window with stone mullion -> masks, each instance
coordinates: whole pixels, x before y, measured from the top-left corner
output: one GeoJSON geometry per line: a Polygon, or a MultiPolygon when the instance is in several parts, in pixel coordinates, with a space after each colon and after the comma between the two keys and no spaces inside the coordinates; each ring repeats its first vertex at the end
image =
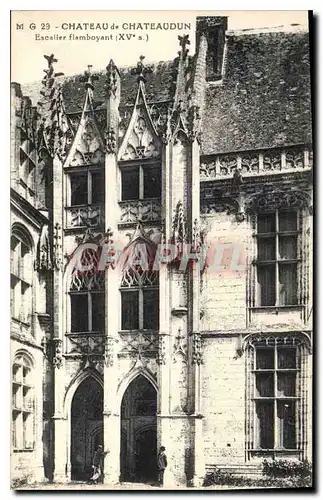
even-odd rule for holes
{"type": "Polygon", "coordinates": [[[257,272],[258,294],[258,305],[263,306],[276,306],[293,305],[297,304],[297,251],[298,237],[297,216],[296,212],[277,212],[266,213],[258,215],[257,245],[257,272]]]}
{"type": "Polygon", "coordinates": [[[263,449],[296,449],[296,418],[298,397],[297,393],[299,370],[296,348],[276,347],[256,348],[254,352],[254,402],[255,408],[256,430],[255,436],[256,448],[263,449]]]}

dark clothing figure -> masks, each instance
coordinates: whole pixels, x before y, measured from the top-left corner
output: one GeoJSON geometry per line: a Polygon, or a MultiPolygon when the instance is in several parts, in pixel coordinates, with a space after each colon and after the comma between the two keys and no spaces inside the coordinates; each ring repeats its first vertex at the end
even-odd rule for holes
{"type": "Polygon", "coordinates": [[[93,470],[93,474],[89,482],[95,484],[101,479],[103,466],[103,460],[106,454],[103,450],[102,446],[100,445],[95,452],[93,458],[92,466],[93,470]]]}
{"type": "Polygon", "coordinates": [[[163,486],[164,482],[164,473],[167,466],[167,458],[165,452],[165,447],[161,447],[157,457],[157,462],[158,478],[158,482],[159,486],[163,486]]]}

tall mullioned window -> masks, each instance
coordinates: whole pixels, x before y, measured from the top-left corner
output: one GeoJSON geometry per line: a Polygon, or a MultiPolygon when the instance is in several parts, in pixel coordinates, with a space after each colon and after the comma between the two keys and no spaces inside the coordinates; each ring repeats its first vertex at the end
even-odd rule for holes
{"type": "Polygon", "coordinates": [[[11,239],[11,316],[15,319],[27,324],[31,324],[32,302],[32,276],[33,272],[32,255],[32,251],[30,241],[26,233],[21,229],[17,227],[13,229],[11,239]]]}
{"type": "MultiPolygon", "coordinates": [[[[87,272],[81,273],[74,273],[71,280],[69,293],[70,299],[70,333],[104,333],[105,324],[104,271],[92,273],[90,276],[87,272]]],[[[85,259],[96,258],[96,254],[90,248],[83,252],[81,259],[81,263],[85,265],[85,259]]]]}
{"type": "Polygon", "coordinates": [[[248,345],[246,359],[248,370],[247,386],[248,402],[247,433],[247,443],[248,451],[275,451],[279,453],[288,452],[302,454],[306,446],[306,424],[304,411],[307,399],[307,385],[306,378],[307,356],[308,352],[306,343],[301,336],[277,334],[269,337],[259,337],[248,345]]]}
{"type": "Polygon", "coordinates": [[[23,354],[15,356],[12,368],[12,444],[14,449],[24,450],[33,449],[34,445],[34,398],[33,375],[33,365],[29,358],[23,354]]]}
{"type": "Polygon", "coordinates": [[[297,254],[298,242],[298,216],[297,212],[289,212],[278,211],[274,212],[259,214],[257,220],[257,258],[256,262],[257,272],[257,306],[280,306],[297,305],[298,301],[297,276],[297,270],[298,258],[297,254]]]}

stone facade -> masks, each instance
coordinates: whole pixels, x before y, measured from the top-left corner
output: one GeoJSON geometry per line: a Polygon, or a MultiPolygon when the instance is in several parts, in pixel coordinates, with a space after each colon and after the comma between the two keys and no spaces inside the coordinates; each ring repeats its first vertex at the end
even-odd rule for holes
{"type": "MultiPolygon", "coordinates": [[[[298,49],[304,52],[300,74],[304,86],[277,92],[269,88],[278,109],[297,109],[299,126],[295,126],[295,138],[282,117],[268,116],[258,138],[252,121],[239,129],[240,119],[224,116],[234,135],[224,149],[222,114],[237,114],[240,105],[250,113],[255,93],[271,82],[256,70],[265,64],[259,47],[268,42],[268,34],[249,35],[226,32],[227,18],[197,18],[196,55],[188,56],[188,37],[179,37],[180,49],[176,60],[157,67],[145,65],[143,56],[131,71],[119,69],[111,59],[104,74],[94,74],[90,66],[83,76],[84,92],[72,94],[73,80],[57,78],[55,56],[46,56],[47,66],[37,110],[22,94],[19,84],[12,84],[12,154],[11,158],[13,243],[12,362],[18,373],[34,373],[33,384],[13,378],[13,392],[34,393],[32,411],[13,403],[13,426],[12,477],[20,478],[23,471],[34,479],[64,482],[88,479],[95,447],[102,442],[107,453],[104,468],[104,482],[111,485],[124,479],[137,481],[154,479],[153,467],[146,478],[142,464],[151,464],[153,450],[165,445],[169,463],[164,480],[167,485],[201,485],[206,471],[215,467],[254,471],[265,457],[311,459],[312,201],[312,162],[310,104],[304,96],[309,88],[308,33],[296,29],[291,33],[275,32],[270,37],[271,51],[278,47],[287,61],[298,49]],[[27,253],[32,261],[31,282],[20,281],[14,266],[15,258],[22,261],[27,253]],[[23,293],[27,293],[31,306],[28,323],[15,311],[23,293]],[[239,76],[231,64],[239,59],[244,99],[236,93],[239,76]],[[161,244],[170,244],[178,259],[159,254],[161,244]],[[131,254],[148,256],[148,267],[131,262],[131,254]],[[241,57],[245,43],[253,65],[241,57]],[[104,267],[98,267],[107,246],[113,252],[104,254],[104,267]],[[82,99],[83,110],[76,112],[76,101],[82,99]],[[159,262],[158,270],[151,266],[152,259],[159,262]],[[269,137],[271,128],[275,129],[275,139],[269,137]],[[126,90],[132,86],[132,102],[126,90]],[[122,258],[116,262],[118,248],[122,258]]],[[[268,55],[276,82],[282,64],[268,55]]]]}

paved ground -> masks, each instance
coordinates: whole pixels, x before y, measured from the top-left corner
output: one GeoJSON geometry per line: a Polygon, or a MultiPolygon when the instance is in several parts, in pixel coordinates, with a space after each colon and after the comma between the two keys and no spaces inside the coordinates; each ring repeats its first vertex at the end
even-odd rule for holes
{"type": "Polygon", "coordinates": [[[148,490],[186,490],[210,490],[212,489],[221,490],[236,489],[228,486],[215,486],[204,488],[175,487],[171,488],[154,486],[148,484],[134,483],[123,483],[115,485],[105,485],[101,484],[95,485],[89,485],[84,483],[76,482],[72,482],[67,484],[49,483],[40,483],[23,486],[16,489],[23,490],[62,490],[66,491],[71,490],[93,491],[104,490],[135,490],[139,491],[148,490]]]}

